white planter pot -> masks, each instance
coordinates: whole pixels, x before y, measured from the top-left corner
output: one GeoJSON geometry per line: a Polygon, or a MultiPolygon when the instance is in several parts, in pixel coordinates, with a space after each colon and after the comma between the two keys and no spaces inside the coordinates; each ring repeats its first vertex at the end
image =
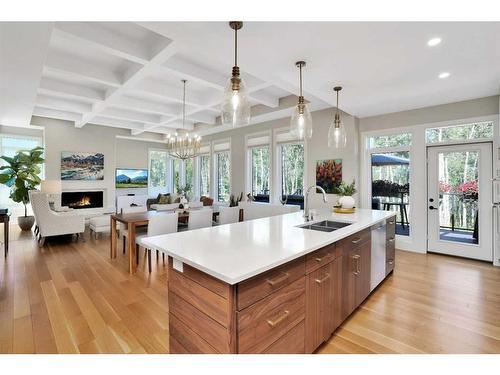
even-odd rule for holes
{"type": "Polygon", "coordinates": [[[350,209],[354,207],[355,203],[355,201],[353,197],[351,196],[344,196],[339,199],[339,202],[343,209],[350,209]]]}

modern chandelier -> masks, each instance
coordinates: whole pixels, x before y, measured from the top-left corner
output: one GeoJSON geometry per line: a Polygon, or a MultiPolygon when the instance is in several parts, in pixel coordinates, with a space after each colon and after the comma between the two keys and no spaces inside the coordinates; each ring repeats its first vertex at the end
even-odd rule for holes
{"type": "Polygon", "coordinates": [[[329,128],[328,135],[328,147],[340,149],[346,147],[347,139],[345,129],[340,117],[339,106],[339,93],[343,88],[339,86],[335,86],[333,90],[336,92],[337,98],[336,111],[334,119],[329,128]]]}
{"type": "Polygon", "coordinates": [[[232,75],[225,88],[224,95],[221,107],[221,119],[223,125],[230,125],[233,127],[248,125],[250,122],[250,105],[247,94],[246,86],[243,80],[240,76],[240,71],[237,62],[238,55],[237,34],[238,30],[242,28],[244,22],[238,21],[232,21],[228,24],[234,31],[234,65],[232,69],[232,75]]]}
{"type": "Polygon", "coordinates": [[[311,138],[313,133],[312,122],[312,118],[310,113],[305,102],[302,90],[302,68],[306,65],[305,61],[299,61],[294,64],[299,68],[299,84],[300,89],[297,106],[295,108],[290,121],[290,133],[299,139],[302,140],[307,137],[307,138],[311,138]]]}
{"type": "Polygon", "coordinates": [[[167,150],[170,156],[181,160],[185,160],[197,157],[199,153],[201,144],[201,137],[194,134],[192,137],[185,128],[186,86],[187,80],[184,79],[180,81],[183,83],[183,96],[182,119],[182,128],[180,132],[176,132],[175,135],[168,134],[166,137],[167,145],[167,150]]]}

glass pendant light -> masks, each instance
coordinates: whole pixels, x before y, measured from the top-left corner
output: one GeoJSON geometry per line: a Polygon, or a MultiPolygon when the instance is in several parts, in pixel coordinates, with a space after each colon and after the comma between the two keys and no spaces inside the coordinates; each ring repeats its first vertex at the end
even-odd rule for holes
{"type": "Polygon", "coordinates": [[[250,122],[250,105],[245,84],[243,80],[240,76],[240,72],[237,63],[237,31],[242,28],[244,22],[238,21],[233,21],[228,24],[234,31],[234,65],[232,69],[232,77],[229,79],[225,88],[223,100],[221,108],[221,119],[223,125],[230,125],[234,127],[248,125],[250,122]]]}
{"type": "Polygon", "coordinates": [[[298,103],[293,112],[290,122],[290,133],[294,136],[301,140],[305,138],[311,138],[313,133],[312,122],[312,118],[310,113],[305,102],[302,91],[302,68],[307,64],[303,61],[298,61],[295,65],[299,68],[300,90],[298,101],[298,103]]]}
{"type": "Polygon", "coordinates": [[[345,129],[340,117],[338,101],[339,101],[339,93],[342,89],[342,87],[338,86],[333,88],[337,95],[337,102],[336,111],[335,115],[334,120],[330,125],[328,135],[328,147],[340,149],[346,147],[347,139],[345,129]]]}
{"type": "Polygon", "coordinates": [[[188,131],[185,129],[186,107],[186,86],[187,80],[184,79],[180,81],[183,83],[183,96],[182,119],[182,127],[181,134],[177,133],[173,136],[169,134],[165,137],[167,151],[171,157],[182,160],[188,160],[197,157],[199,153],[201,145],[201,137],[196,135],[190,135],[188,131]]]}

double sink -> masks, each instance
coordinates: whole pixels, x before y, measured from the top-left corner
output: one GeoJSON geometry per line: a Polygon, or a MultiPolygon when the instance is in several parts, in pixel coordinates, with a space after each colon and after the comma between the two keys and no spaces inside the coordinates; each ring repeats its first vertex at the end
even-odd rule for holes
{"type": "Polygon", "coordinates": [[[298,228],[313,230],[325,232],[331,232],[337,230],[352,224],[353,223],[337,222],[338,221],[322,220],[324,221],[297,226],[298,228]]]}

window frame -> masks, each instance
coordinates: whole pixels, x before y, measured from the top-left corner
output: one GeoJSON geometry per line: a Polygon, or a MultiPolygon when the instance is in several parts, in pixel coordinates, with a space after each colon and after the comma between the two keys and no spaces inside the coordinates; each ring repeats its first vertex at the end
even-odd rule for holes
{"type": "Polygon", "coordinates": [[[211,191],[213,196],[214,202],[219,203],[228,203],[229,199],[228,197],[228,201],[219,201],[219,186],[218,163],[218,154],[222,153],[227,152],[229,156],[229,194],[232,194],[232,189],[233,185],[232,178],[232,168],[233,164],[232,155],[232,147],[230,138],[225,138],[212,141],[211,154],[213,172],[211,172],[213,179],[213,187],[211,187],[211,191]],[[225,144],[229,145],[221,149],[217,150],[217,145],[223,145],[225,144]]]}
{"type": "Polygon", "coordinates": [[[247,134],[245,136],[245,188],[248,193],[252,193],[252,184],[253,180],[252,169],[252,149],[259,148],[268,147],[269,151],[269,161],[268,170],[269,180],[268,184],[269,188],[269,203],[273,202],[273,156],[274,154],[272,144],[272,130],[267,130],[269,131],[258,132],[247,134]],[[268,138],[267,142],[263,142],[255,145],[249,145],[253,139],[262,138],[266,137],[268,138]]]}
{"type": "Polygon", "coordinates": [[[157,194],[152,194],[154,187],[151,186],[151,152],[161,152],[166,154],[167,173],[165,179],[166,179],[166,183],[165,187],[168,193],[172,192],[172,166],[171,161],[172,161],[171,157],[165,149],[157,148],[148,148],[148,196],[153,196],[157,194]]]}

